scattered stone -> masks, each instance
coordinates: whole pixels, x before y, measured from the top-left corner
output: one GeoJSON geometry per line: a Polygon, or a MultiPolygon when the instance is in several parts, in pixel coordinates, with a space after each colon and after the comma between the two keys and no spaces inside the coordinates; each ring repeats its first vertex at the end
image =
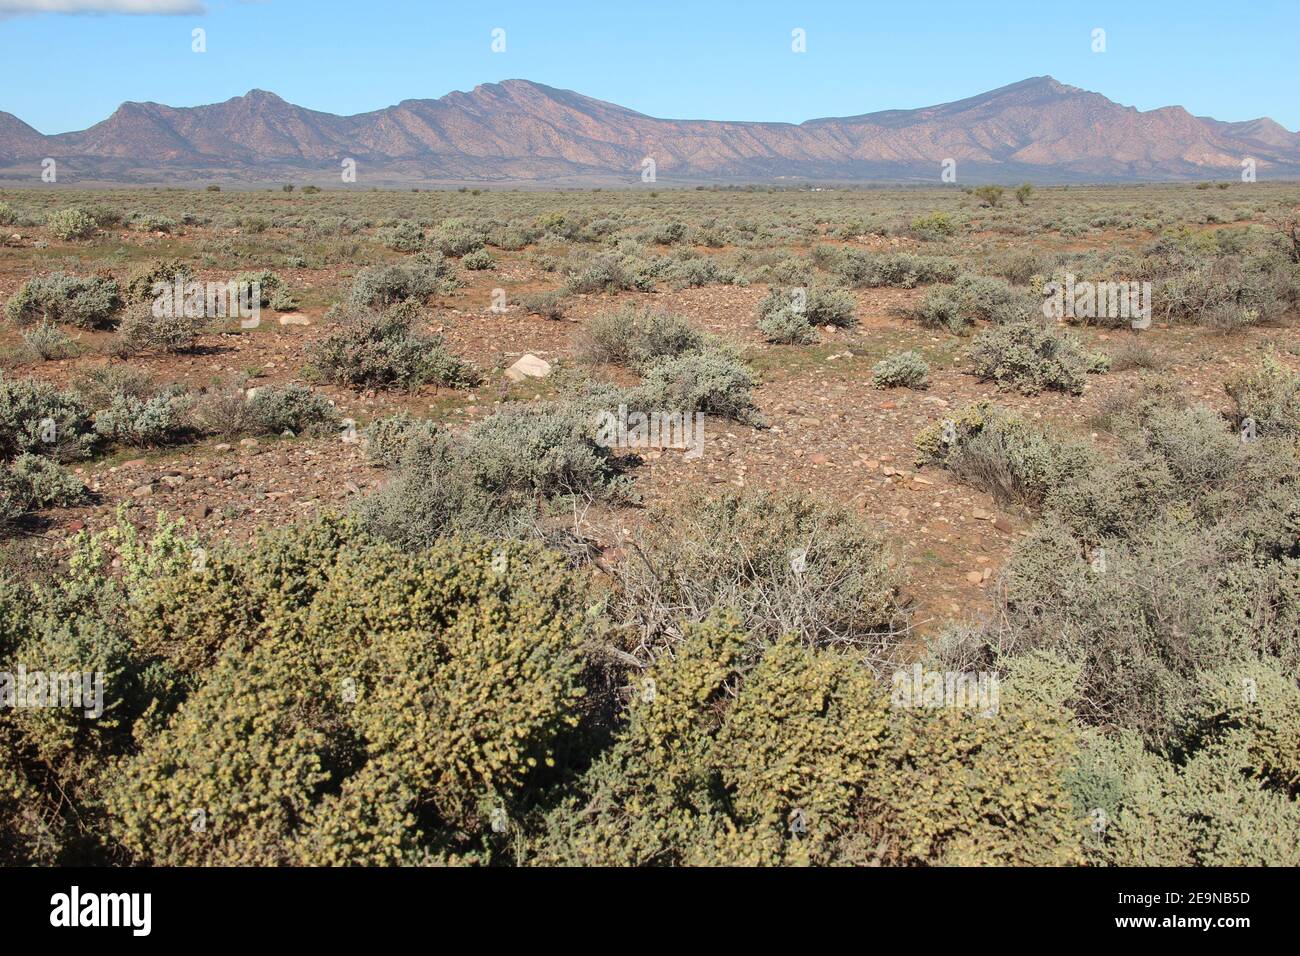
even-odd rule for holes
{"type": "Polygon", "coordinates": [[[152,496],[155,491],[155,486],[151,483],[138,485],[131,493],[134,498],[143,498],[152,496]]]}
{"type": "Polygon", "coordinates": [[[240,446],[247,448],[256,447],[260,444],[258,440],[250,437],[251,438],[245,438],[240,440],[240,446]]]}
{"type": "Polygon", "coordinates": [[[311,324],[311,320],[300,313],[287,313],[279,316],[279,323],[283,326],[291,325],[298,326],[307,326],[311,324]]]}
{"type": "Polygon", "coordinates": [[[984,575],[979,571],[973,571],[966,573],[965,578],[969,583],[978,584],[984,580],[984,575]]]}

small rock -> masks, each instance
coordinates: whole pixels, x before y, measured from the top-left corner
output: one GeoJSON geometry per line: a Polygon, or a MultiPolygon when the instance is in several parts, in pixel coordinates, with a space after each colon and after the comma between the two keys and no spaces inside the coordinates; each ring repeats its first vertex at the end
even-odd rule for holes
{"type": "Polygon", "coordinates": [[[154,494],[155,486],[151,483],[138,485],[131,493],[133,497],[138,498],[150,497],[154,494]]]}
{"type": "Polygon", "coordinates": [[[215,451],[221,453],[230,451],[233,447],[228,443],[220,443],[213,447],[215,451]]]}
{"type": "Polygon", "coordinates": [[[245,438],[240,440],[240,445],[247,448],[256,447],[260,444],[258,440],[250,437],[251,438],[245,438]]]}
{"type": "Polygon", "coordinates": [[[121,467],[124,469],[136,468],[145,466],[147,463],[146,459],[142,458],[136,458],[123,463],[121,467]]]}
{"type": "Polygon", "coordinates": [[[538,378],[543,378],[549,375],[551,371],[551,364],[530,353],[524,355],[505,371],[505,377],[514,382],[520,382],[529,377],[538,378]]]}
{"type": "Polygon", "coordinates": [[[279,316],[279,323],[283,326],[288,325],[303,326],[307,326],[311,324],[311,320],[299,313],[288,313],[279,316]]]}
{"type": "Polygon", "coordinates": [[[965,578],[969,583],[978,584],[984,580],[984,575],[979,571],[973,571],[966,573],[965,578]]]}
{"type": "Polygon", "coordinates": [[[1001,516],[997,516],[993,522],[994,527],[1001,532],[1010,534],[1013,530],[1010,522],[1001,516]]]}

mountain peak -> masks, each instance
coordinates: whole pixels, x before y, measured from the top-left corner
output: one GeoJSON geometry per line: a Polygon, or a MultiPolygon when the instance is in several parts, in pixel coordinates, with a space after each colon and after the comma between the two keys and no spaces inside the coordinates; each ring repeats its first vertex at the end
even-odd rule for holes
{"type": "Polygon", "coordinates": [[[259,88],[250,89],[241,99],[249,100],[280,103],[287,102],[275,93],[263,90],[259,88]]]}
{"type": "Polygon", "coordinates": [[[558,180],[636,183],[645,156],[654,156],[660,176],[679,181],[770,181],[774,178],[831,181],[934,180],[940,163],[950,157],[960,164],[965,181],[1089,181],[1223,177],[1248,153],[1270,177],[1300,176],[1300,137],[1264,119],[1232,124],[1192,116],[1178,106],[1141,112],[1043,74],[947,104],[788,124],[655,118],[584,94],[517,77],[347,117],[310,110],[257,87],[219,104],[177,109],[154,103],[124,103],[110,118],[84,131],[47,137],[0,113],[0,158],[17,161],[49,155],[76,156],[100,179],[191,182],[219,167],[235,179],[327,178],[339,156],[364,155],[373,183],[558,180]]]}

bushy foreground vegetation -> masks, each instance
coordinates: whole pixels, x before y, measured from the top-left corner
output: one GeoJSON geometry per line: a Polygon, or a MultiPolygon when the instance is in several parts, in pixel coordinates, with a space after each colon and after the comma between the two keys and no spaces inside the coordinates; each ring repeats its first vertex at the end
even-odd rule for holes
{"type": "MultiPolygon", "coordinates": [[[[997,190],[604,192],[588,194],[128,193],[21,193],[0,206],[36,263],[4,303],[16,364],[65,363],[0,376],[0,536],[42,528],[45,510],[96,501],[75,471],[96,456],[250,436],[336,436],[344,421],[323,390],[337,385],[363,409],[365,454],[385,480],[345,511],[219,546],[168,520],[77,535],[57,557],[0,571],[0,673],[86,671],[103,674],[103,709],[0,707],[0,864],[1222,865],[1300,863],[1300,382],[1282,354],[1224,376],[1227,410],[1188,404],[1156,370],[1166,357],[1121,316],[1083,315],[1044,321],[1043,285],[1068,279],[1151,282],[1154,322],[1258,337],[1300,303],[1300,261],[1267,220],[1295,197],[1279,184],[1202,196],[1183,188],[1018,190],[1014,205],[997,190]],[[626,522],[637,530],[593,541],[587,510],[619,523],[641,504],[636,457],[596,439],[597,415],[624,407],[764,427],[756,369],[818,356],[808,345],[841,338],[871,364],[829,363],[878,388],[924,389],[955,354],[997,400],[952,407],[916,438],[918,463],[984,492],[1028,522],[1000,576],[989,580],[990,611],[948,624],[926,647],[915,631],[897,551],[868,513],[808,495],[725,492],[700,484],[626,522]],[[196,316],[155,317],[152,290],[200,272],[259,281],[263,307],[291,309],[304,270],[339,270],[338,286],[312,296],[306,384],[262,385],[228,366],[185,388],[154,376],[162,361],[194,362],[215,328],[196,316]],[[472,368],[426,329],[483,322],[513,348],[519,327],[559,336],[567,315],[582,328],[546,385],[500,383],[496,408],[460,420],[439,411],[506,365],[477,354],[472,368]],[[898,699],[898,679],[919,667],[927,676],[996,675],[996,697],[972,706],[898,699]],[[749,350],[678,315],[724,286],[758,286],[739,317],[749,350]],[[1107,360],[1083,345],[1109,333],[1110,377],[1088,434],[1055,424],[1107,360]],[[902,316],[906,341],[876,335],[883,314],[902,316]],[[491,311],[464,292],[502,282],[491,311]],[[144,240],[185,255],[185,262],[130,248],[144,240]],[[1080,237],[1105,237],[1106,251],[1078,251],[1080,237]],[[79,362],[97,350],[138,361],[79,362]],[[643,304],[677,292],[672,310],[643,304]]],[[[882,405],[948,409],[945,395],[865,394],[882,405]]]]}
{"type": "MultiPolygon", "coordinates": [[[[1095,823],[1084,845],[1089,854],[1111,863],[1173,865],[1240,863],[1294,865],[1300,857],[1298,674],[1300,670],[1300,455],[1288,432],[1298,424],[1294,417],[1278,420],[1245,441],[1218,413],[1178,401],[1176,391],[1157,381],[1138,391],[1110,422],[1119,446],[1112,458],[1081,444],[1056,440],[1013,414],[986,406],[973,408],[917,438],[922,455],[1001,497],[1021,501],[1042,515],[1028,538],[1017,547],[999,585],[996,613],[984,624],[952,628],[933,648],[936,668],[1000,669],[1029,658],[1050,669],[1084,728],[1079,761],[1068,785],[1077,807],[1089,807],[1095,823]]],[[[1261,379],[1279,385],[1276,365],[1267,365],[1234,392],[1257,395],[1261,379]]]]}
{"type": "MultiPolygon", "coordinates": [[[[251,546],[203,550],[175,524],[142,535],[129,525],[75,541],[66,576],[0,586],[3,666],[52,671],[89,668],[105,674],[103,713],[97,721],[63,709],[0,711],[0,853],[6,863],[293,864],[483,863],[544,864],[1044,864],[1296,862],[1297,711],[1293,650],[1249,638],[1264,629],[1228,612],[1239,640],[1213,651],[1154,715],[1141,696],[1116,697],[1116,690],[1169,688],[1179,656],[1141,666],[1109,652],[1133,629],[1101,639],[1088,592],[1060,594],[1050,623],[1028,616],[1027,596],[1063,586],[1027,570],[1045,557],[1066,564],[1050,530],[1024,545],[1002,626],[945,640],[924,666],[995,667],[1001,677],[994,708],[901,706],[889,680],[899,645],[878,640],[896,626],[891,573],[859,564],[874,547],[843,513],[795,500],[728,496],[696,513],[685,539],[649,542],[633,579],[611,582],[533,543],[452,534],[424,547],[395,548],[348,519],[330,519],[266,536],[251,546]]],[[[1103,597],[1122,608],[1137,596],[1116,545],[1115,584],[1103,597]]]]}

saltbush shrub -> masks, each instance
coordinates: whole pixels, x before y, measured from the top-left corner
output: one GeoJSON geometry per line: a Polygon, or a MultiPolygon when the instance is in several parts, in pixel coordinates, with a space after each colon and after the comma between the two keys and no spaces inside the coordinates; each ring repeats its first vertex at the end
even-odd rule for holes
{"type": "Polygon", "coordinates": [[[94,419],[94,431],[106,441],[141,448],[157,447],[182,443],[193,431],[190,413],[193,399],[174,390],[166,390],[146,399],[120,393],[115,396],[109,406],[96,412],[94,419]]]}
{"type": "Polygon", "coordinates": [[[65,241],[87,239],[94,235],[98,225],[94,217],[84,210],[76,207],[70,207],[53,212],[46,220],[47,227],[55,238],[65,241]]]}
{"type": "Polygon", "coordinates": [[[1080,394],[1083,390],[1086,373],[1096,368],[1075,338],[1052,327],[1038,324],[1014,322],[990,327],[977,336],[968,348],[973,373],[983,380],[996,382],[999,388],[1015,390],[1027,395],[1037,394],[1045,389],[1080,394]]]}
{"type": "Polygon", "coordinates": [[[278,434],[289,431],[297,435],[320,435],[333,432],[339,420],[333,403],[309,387],[301,384],[292,383],[286,385],[255,388],[248,402],[248,410],[261,433],[278,434]]]}
{"type": "Polygon", "coordinates": [[[353,309],[371,308],[380,309],[411,299],[421,303],[428,301],[432,296],[453,291],[457,286],[454,267],[440,256],[416,255],[408,265],[396,264],[363,268],[357,275],[353,283],[348,302],[353,309]]]}
{"type": "Polygon", "coordinates": [[[201,317],[186,314],[186,309],[165,310],[163,315],[155,315],[151,305],[144,303],[134,303],[127,308],[119,324],[113,349],[116,354],[125,356],[147,353],[179,354],[195,350],[207,320],[201,317]]]}
{"type": "Polygon", "coordinates": [[[921,354],[913,350],[888,355],[873,367],[873,384],[878,388],[905,387],[915,389],[923,389],[928,387],[929,365],[921,354]]]}
{"type": "Polygon", "coordinates": [[[898,581],[882,542],[857,515],[828,503],[793,495],[735,492],[660,508],[621,567],[620,613],[650,645],[666,640],[685,621],[705,621],[715,610],[734,609],[754,636],[796,635],[809,645],[848,646],[871,651],[879,660],[892,650],[906,619],[894,600],[898,581]]]}
{"type": "Polygon", "coordinates": [[[22,337],[24,352],[33,359],[39,361],[47,361],[67,358],[76,354],[78,350],[77,342],[56,326],[42,320],[38,326],[23,332],[22,337]]]}
{"type": "Polygon", "coordinates": [[[88,457],[95,443],[90,410],[75,393],[61,391],[50,384],[28,379],[0,379],[0,460],[10,460],[25,452],[47,456],[59,461],[70,461],[88,457]]]}
{"type": "Polygon", "coordinates": [[[6,314],[10,321],[18,325],[28,325],[39,320],[70,324],[86,329],[106,328],[110,325],[113,317],[123,304],[117,283],[113,279],[100,276],[76,276],[64,273],[54,273],[47,276],[34,277],[26,281],[6,303],[6,314]]]}
{"type": "Polygon", "coordinates": [[[339,327],[310,350],[311,370],[324,381],[359,389],[376,388],[413,390],[427,384],[449,387],[464,387],[474,383],[478,378],[467,365],[446,350],[440,338],[425,335],[411,329],[418,315],[418,308],[408,302],[379,311],[368,307],[335,306],[326,318],[339,327]]]}

